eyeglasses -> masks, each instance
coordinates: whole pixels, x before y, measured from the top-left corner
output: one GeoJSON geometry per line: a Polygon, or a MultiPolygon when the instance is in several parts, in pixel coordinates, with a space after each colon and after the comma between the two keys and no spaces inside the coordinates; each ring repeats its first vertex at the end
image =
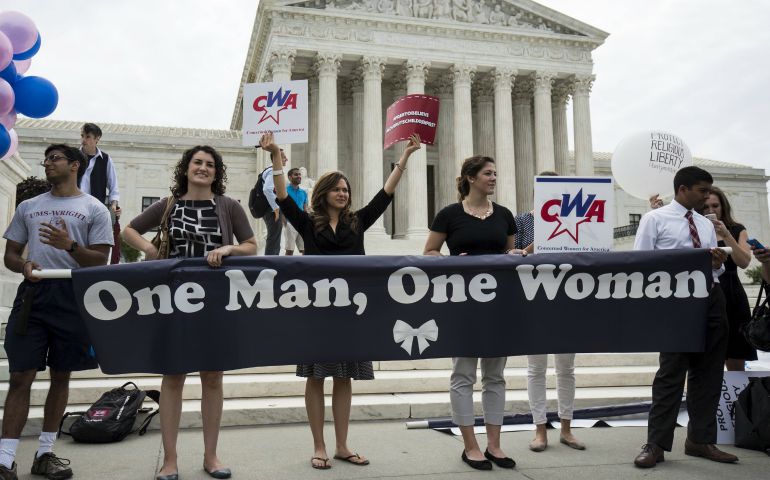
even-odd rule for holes
{"type": "Polygon", "coordinates": [[[55,154],[51,154],[44,158],[44,159],[40,164],[41,166],[45,166],[47,164],[51,164],[59,160],[63,159],[67,160],[67,157],[65,155],[57,154],[53,153],[55,154]]]}

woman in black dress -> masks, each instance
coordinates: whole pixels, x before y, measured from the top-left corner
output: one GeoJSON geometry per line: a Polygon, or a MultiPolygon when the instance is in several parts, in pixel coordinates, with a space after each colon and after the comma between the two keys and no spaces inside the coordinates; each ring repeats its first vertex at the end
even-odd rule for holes
{"type": "MultiPolygon", "coordinates": [[[[313,190],[311,201],[311,214],[300,210],[288,195],[282,169],[280,150],[273,140],[273,135],[269,132],[260,139],[260,147],[271,153],[276,196],[282,213],[302,237],[305,245],[305,255],[364,255],[364,233],[383,213],[390,203],[396,187],[406,167],[410,155],[421,147],[419,135],[412,135],[404,152],[382,188],[366,206],[355,212],[351,210],[351,189],[348,179],[340,172],[327,172],[318,179],[313,190]]],[[[307,378],[305,400],[308,417],[314,442],[314,452],[310,464],[317,469],[327,469],[331,467],[326,449],[323,433],[324,417],[324,377],[333,377],[332,407],[336,438],[335,458],[357,465],[368,465],[370,461],[347,448],[347,440],[352,394],[351,380],[370,380],[374,378],[372,362],[357,362],[301,364],[297,368],[297,375],[307,378]]]]}
{"type": "Polygon", "coordinates": [[[745,269],[751,261],[751,249],[747,241],[749,237],[744,226],[736,222],[732,217],[730,204],[722,190],[716,187],[712,187],[711,194],[705,205],[702,213],[713,221],[716,232],[719,246],[732,247],[732,253],[724,264],[725,270],[719,278],[719,284],[724,293],[726,301],[726,309],[729,325],[729,336],[727,354],[725,364],[728,371],[744,371],[746,360],[757,360],[756,350],[746,341],[740,330],[741,326],[750,321],[751,313],[748,299],[737,272],[738,267],[745,269]]]}
{"type": "MultiPolygon", "coordinates": [[[[459,201],[442,209],[435,217],[424,250],[424,255],[441,255],[440,250],[446,241],[451,255],[513,254],[526,255],[524,250],[515,248],[516,227],[512,213],[506,208],[491,201],[488,197],[493,194],[496,184],[496,170],[494,161],[491,157],[475,156],[464,160],[457,183],[459,201]]],[[[475,469],[490,470],[493,463],[502,468],[514,468],[516,463],[501,450],[500,435],[505,405],[505,385],[504,370],[507,357],[481,358],[482,388],[482,403],[487,436],[487,448],[482,454],[474,433],[473,386],[476,380],[477,358],[453,358],[453,370],[450,381],[450,394],[453,422],[459,426],[465,445],[460,459],[475,469]]]]}

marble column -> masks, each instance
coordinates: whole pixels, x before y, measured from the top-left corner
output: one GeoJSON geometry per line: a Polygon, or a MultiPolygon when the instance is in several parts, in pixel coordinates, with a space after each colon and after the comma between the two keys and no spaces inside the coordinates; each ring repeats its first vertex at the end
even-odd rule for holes
{"type": "Polygon", "coordinates": [[[551,101],[553,125],[553,139],[554,149],[555,171],[560,175],[569,175],[569,148],[568,141],[567,112],[566,108],[570,93],[570,85],[564,81],[560,81],[553,86],[552,91],[551,101]]]}
{"type": "Polygon", "coordinates": [[[309,133],[307,153],[307,173],[310,178],[314,179],[318,179],[318,161],[318,135],[319,103],[319,84],[317,76],[314,71],[308,78],[309,92],[309,133]]]}
{"type": "Polygon", "coordinates": [[[338,170],[338,164],[337,93],[337,80],[341,59],[341,54],[326,52],[319,52],[316,56],[315,69],[318,76],[319,89],[318,102],[318,114],[317,129],[318,133],[317,166],[316,177],[320,177],[325,173],[338,170]]]}
{"type": "Polygon", "coordinates": [[[478,118],[478,131],[473,131],[477,140],[475,144],[474,154],[478,154],[495,158],[495,133],[494,122],[495,116],[493,98],[494,92],[492,79],[486,77],[482,79],[477,79],[475,83],[478,118]]]}
{"type": "MultiPolygon", "coordinates": [[[[382,105],[382,76],[386,59],[381,57],[366,56],[361,59],[361,71],[363,82],[363,98],[364,102],[363,127],[363,165],[364,177],[362,197],[364,204],[370,201],[382,187],[383,179],[381,174],[383,163],[383,133],[382,122],[383,118],[382,105]]],[[[368,234],[385,235],[385,230],[383,220],[380,216],[368,230],[368,234]]]]}
{"type": "MultiPolygon", "coordinates": [[[[291,81],[291,72],[296,54],[295,49],[279,49],[271,51],[269,62],[269,68],[271,72],[273,82],[286,82],[291,81]]],[[[282,146],[288,161],[284,171],[288,171],[291,167],[292,157],[290,144],[286,144],[282,146]]]]}
{"type": "MultiPolygon", "coordinates": [[[[404,238],[407,234],[410,205],[409,191],[407,183],[407,178],[413,165],[410,163],[406,173],[404,172],[400,181],[396,188],[393,201],[391,208],[395,219],[392,234],[393,238],[404,238]]],[[[392,80],[391,85],[392,103],[407,94],[407,87],[404,72],[396,72],[395,76],[392,80]]],[[[399,142],[389,148],[390,160],[389,162],[388,175],[391,170],[390,163],[397,163],[404,151],[406,146],[406,142],[399,142]]]]}
{"type": "Polygon", "coordinates": [[[353,123],[351,149],[351,173],[350,180],[352,184],[352,204],[354,211],[364,206],[362,191],[364,179],[363,158],[363,86],[362,79],[359,73],[354,72],[351,78],[351,85],[353,104],[353,123]]]}
{"type": "Polygon", "coordinates": [[[516,160],[514,146],[514,130],[512,106],[512,84],[516,70],[502,67],[491,71],[494,82],[494,147],[497,166],[497,186],[496,191],[497,202],[515,212],[516,208],[516,160]]]}
{"type": "Polygon", "coordinates": [[[514,100],[513,106],[514,122],[515,153],[516,163],[515,161],[517,213],[523,213],[531,210],[533,205],[533,198],[534,156],[531,108],[532,83],[530,79],[517,79],[513,90],[514,100]]]}
{"type": "Polygon", "coordinates": [[[473,141],[471,101],[471,84],[475,75],[476,67],[468,64],[455,64],[450,69],[453,82],[453,91],[454,103],[453,130],[455,165],[455,175],[459,175],[460,169],[465,159],[473,155],[473,141]]]}
{"type": "Polygon", "coordinates": [[[575,165],[576,175],[581,176],[594,176],[594,168],[589,97],[593,82],[595,78],[593,75],[582,75],[580,76],[575,76],[573,84],[573,109],[574,133],[575,165]]]}
{"type": "MultiPolygon", "coordinates": [[[[413,153],[409,160],[405,179],[402,178],[401,183],[406,183],[408,193],[406,199],[412,207],[408,209],[407,236],[411,239],[424,239],[428,233],[428,204],[427,173],[427,145],[423,145],[421,149],[413,153]]],[[[425,94],[425,85],[430,63],[426,61],[417,59],[409,59],[405,64],[406,89],[408,94],[425,94]]]]}
{"type": "Polygon", "coordinates": [[[451,203],[456,202],[456,178],[458,174],[455,163],[453,129],[454,121],[454,110],[453,83],[450,75],[443,75],[439,80],[436,87],[438,96],[440,100],[439,121],[437,133],[438,159],[436,173],[438,197],[436,207],[437,212],[451,203]]]}
{"type": "Polygon", "coordinates": [[[353,153],[353,99],[352,82],[350,78],[346,77],[340,79],[338,86],[340,96],[339,100],[340,114],[338,118],[338,122],[342,127],[342,131],[339,132],[340,136],[340,143],[345,150],[344,155],[340,152],[340,156],[338,162],[338,169],[350,179],[353,153]]]}
{"type": "Polygon", "coordinates": [[[555,74],[548,72],[536,72],[531,76],[534,84],[535,144],[535,153],[536,173],[548,170],[552,172],[555,168],[553,134],[553,124],[551,106],[551,92],[555,74]]]}

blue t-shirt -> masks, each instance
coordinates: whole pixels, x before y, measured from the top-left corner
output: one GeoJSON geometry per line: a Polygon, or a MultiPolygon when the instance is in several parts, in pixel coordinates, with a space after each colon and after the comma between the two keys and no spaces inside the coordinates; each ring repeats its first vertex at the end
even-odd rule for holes
{"type": "Polygon", "coordinates": [[[295,187],[291,185],[288,185],[287,188],[288,195],[295,201],[300,210],[305,210],[305,205],[308,199],[307,192],[303,189],[299,187],[295,187]]]}

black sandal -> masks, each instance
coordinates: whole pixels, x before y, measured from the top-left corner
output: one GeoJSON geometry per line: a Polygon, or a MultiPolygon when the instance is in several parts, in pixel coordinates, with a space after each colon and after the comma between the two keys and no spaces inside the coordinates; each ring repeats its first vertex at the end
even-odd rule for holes
{"type": "Polygon", "coordinates": [[[511,468],[509,469],[515,468],[516,462],[512,458],[508,457],[496,457],[490,453],[487,448],[484,453],[484,456],[489,460],[501,468],[511,468]]]}
{"type": "Polygon", "coordinates": [[[317,469],[321,469],[323,470],[332,468],[330,467],[332,466],[328,464],[330,458],[312,457],[311,460],[311,464],[312,468],[317,469]],[[323,462],[323,464],[322,465],[318,465],[314,463],[313,464],[313,460],[318,460],[323,462]]]}

